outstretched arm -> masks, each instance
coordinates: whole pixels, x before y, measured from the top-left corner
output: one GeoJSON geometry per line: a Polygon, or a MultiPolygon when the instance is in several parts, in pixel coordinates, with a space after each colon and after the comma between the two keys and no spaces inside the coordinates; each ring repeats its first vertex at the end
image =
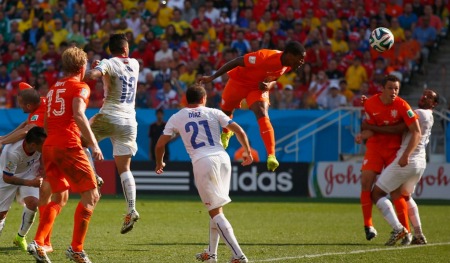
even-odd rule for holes
{"type": "Polygon", "coordinates": [[[99,60],[96,60],[92,62],[91,66],[91,70],[87,71],[84,77],[83,81],[95,80],[103,76],[102,72],[100,70],[96,69],[97,65],[101,64],[99,60]]]}
{"type": "Polygon", "coordinates": [[[32,124],[28,125],[27,122],[28,121],[25,121],[22,123],[11,132],[4,136],[0,137],[0,146],[3,145],[7,144],[14,143],[24,138],[29,129],[30,129],[36,125],[32,124]]]}
{"type": "Polygon", "coordinates": [[[165,161],[164,163],[163,159],[165,152],[165,145],[171,141],[172,137],[173,136],[162,134],[159,138],[156,145],[155,149],[155,153],[156,159],[155,157],[156,164],[155,171],[158,175],[159,174],[163,173],[163,170],[165,166],[165,161]]]}
{"type": "Polygon", "coordinates": [[[85,81],[94,80],[95,80],[103,76],[103,75],[100,70],[94,68],[90,70],[86,72],[86,73],[83,80],[85,81]]]}
{"type": "Polygon", "coordinates": [[[200,82],[207,83],[211,82],[212,81],[218,77],[221,76],[227,72],[239,66],[244,67],[245,67],[244,58],[243,56],[239,57],[238,57],[230,61],[225,64],[219,69],[211,76],[204,76],[200,78],[200,82]]]}

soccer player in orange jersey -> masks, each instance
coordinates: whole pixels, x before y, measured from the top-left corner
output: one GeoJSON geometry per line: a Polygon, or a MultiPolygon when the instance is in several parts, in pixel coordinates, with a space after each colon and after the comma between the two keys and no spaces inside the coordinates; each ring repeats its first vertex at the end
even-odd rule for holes
{"type": "Polygon", "coordinates": [[[66,76],[53,85],[47,95],[47,113],[45,117],[45,126],[48,136],[44,144],[42,152],[46,176],[52,191],[51,201],[47,206],[41,218],[34,241],[29,244],[27,250],[40,262],[51,262],[43,247],[45,238],[52,228],[56,217],[66,203],[64,198],[70,187],[72,191],[80,193],[81,198],[75,211],[74,222],[74,227],[71,245],[65,253],[68,258],[77,262],[91,262],[83,249],[83,245],[87,232],[90,219],[99,197],[95,175],[87,156],[81,145],[80,133],[85,139],[92,152],[92,156],[97,160],[103,160],[103,155],[93,134],[86,116],[85,111],[90,93],[88,85],[82,81],[86,70],[87,54],[79,48],[73,47],[66,50],[62,55],[62,69],[66,76]]]}
{"type": "MultiPolygon", "coordinates": [[[[284,51],[263,49],[235,58],[224,65],[211,76],[204,76],[200,78],[200,82],[207,83],[228,72],[229,78],[222,95],[221,110],[230,117],[236,108],[240,108],[240,104],[243,99],[246,99],[247,103],[256,116],[262,138],[268,155],[267,162],[268,170],[274,171],[279,165],[275,155],[275,138],[273,128],[268,115],[269,101],[269,90],[273,88],[278,78],[283,74],[292,70],[296,70],[304,64],[304,59],[306,55],[306,51],[302,44],[294,41],[288,43],[284,51]]],[[[228,147],[229,140],[233,133],[224,128],[221,138],[224,148],[228,147]]]]}
{"type": "MultiPolygon", "coordinates": [[[[19,107],[22,108],[23,112],[29,114],[27,120],[22,123],[10,133],[0,138],[0,146],[14,143],[25,138],[26,135],[31,128],[35,126],[44,127],[44,116],[47,105],[45,97],[40,97],[39,92],[25,82],[19,82],[19,91],[17,99],[19,107]]],[[[38,207],[39,211],[39,216],[41,216],[46,205],[49,203],[51,194],[50,186],[46,180],[44,180],[39,191],[39,200],[38,207]]],[[[15,238],[14,243],[22,249],[25,250],[27,245],[25,237],[20,237],[18,234],[15,238]]],[[[48,253],[53,251],[50,241],[50,232],[45,241],[44,247],[48,253]]]]}
{"type": "Polygon", "coordinates": [[[23,112],[29,114],[27,120],[21,123],[18,127],[8,134],[4,136],[0,137],[0,145],[2,145],[16,142],[24,138],[26,134],[32,127],[36,126],[43,127],[44,123],[44,113],[46,109],[46,97],[40,97],[38,92],[25,82],[22,82],[18,84],[20,90],[17,98],[19,107],[22,108],[23,112]]]}
{"type": "MultiPolygon", "coordinates": [[[[382,93],[373,96],[367,100],[364,104],[366,119],[362,126],[362,130],[367,129],[376,133],[366,141],[366,151],[361,171],[361,194],[360,198],[364,220],[364,226],[367,240],[373,239],[377,234],[372,222],[372,206],[371,191],[377,175],[396,158],[396,154],[400,146],[404,129],[404,125],[399,125],[402,121],[407,126],[411,134],[420,135],[420,128],[417,120],[417,116],[411,108],[409,104],[398,96],[400,85],[400,80],[393,75],[389,75],[384,78],[383,84],[382,93]],[[387,133],[382,129],[377,129],[377,127],[385,127],[392,126],[392,133],[387,133]]],[[[393,200],[396,207],[399,218],[406,218],[402,223],[408,229],[406,206],[406,201],[402,198],[398,198],[397,200],[393,200]]],[[[408,157],[406,154],[399,159],[399,163],[403,168],[408,162],[408,157]]],[[[411,140],[407,147],[412,149],[417,145],[417,141],[411,140]]],[[[361,135],[357,135],[356,141],[361,143],[361,135]]],[[[412,138],[417,138],[417,136],[412,136],[412,138]]]]}

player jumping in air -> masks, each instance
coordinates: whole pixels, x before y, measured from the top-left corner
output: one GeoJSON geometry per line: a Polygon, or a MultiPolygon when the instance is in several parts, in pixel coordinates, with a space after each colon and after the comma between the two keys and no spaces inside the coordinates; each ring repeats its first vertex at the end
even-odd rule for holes
{"type": "Polygon", "coordinates": [[[113,56],[112,58],[93,62],[93,69],[86,73],[85,79],[90,80],[102,77],[105,94],[104,103],[98,114],[92,117],[90,121],[92,130],[98,141],[100,141],[106,138],[110,138],[113,146],[113,155],[127,203],[127,212],[120,232],[124,234],[132,230],[135,222],[140,218],[135,206],[136,202],[136,190],[135,181],[130,169],[131,157],[135,155],[137,151],[137,125],[135,107],[135,102],[136,92],[139,70],[139,64],[137,60],[128,57],[129,53],[129,47],[127,37],[123,34],[113,34],[109,40],[109,48],[113,56]]]}
{"type": "MultiPolygon", "coordinates": [[[[260,129],[260,133],[268,155],[267,160],[267,167],[269,171],[274,171],[279,165],[275,155],[275,137],[273,128],[268,115],[269,101],[269,92],[274,86],[278,78],[283,74],[291,70],[296,70],[304,64],[304,59],[306,55],[306,51],[302,44],[294,41],[287,44],[284,51],[263,49],[235,58],[224,65],[211,76],[204,76],[199,79],[202,83],[208,83],[227,72],[230,78],[226,85],[222,95],[222,99],[221,108],[227,116],[232,116],[234,109],[239,108],[242,100],[246,99],[248,105],[255,115],[260,129]]],[[[234,132],[224,129],[221,138],[224,149],[228,148],[229,140],[234,132]]]]}

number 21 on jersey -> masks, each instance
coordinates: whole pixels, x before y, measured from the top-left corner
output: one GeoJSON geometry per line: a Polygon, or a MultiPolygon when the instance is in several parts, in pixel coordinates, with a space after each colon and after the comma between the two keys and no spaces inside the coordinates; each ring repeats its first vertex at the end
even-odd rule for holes
{"type": "Polygon", "coordinates": [[[192,128],[192,135],[190,140],[191,144],[194,149],[197,149],[206,145],[205,141],[197,142],[197,138],[199,133],[199,128],[202,128],[207,136],[208,142],[211,146],[214,146],[214,142],[207,120],[202,120],[198,122],[199,123],[193,121],[186,123],[185,127],[185,131],[190,133],[192,128]],[[199,125],[201,126],[203,127],[199,127],[199,125]]]}

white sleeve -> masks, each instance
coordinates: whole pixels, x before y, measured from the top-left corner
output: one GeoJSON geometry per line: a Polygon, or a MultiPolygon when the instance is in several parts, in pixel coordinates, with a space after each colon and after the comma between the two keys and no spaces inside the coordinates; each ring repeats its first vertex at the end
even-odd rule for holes
{"type": "Polygon", "coordinates": [[[101,75],[107,75],[105,74],[109,73],[110,69],[110,64],[108,60],[109,59],[105,59],[101,60],[99,64],[94,68],[98,70],[103,74],[101,75]]]}
{"type": "Polygon", "coordinates": [[[9,175],[9,176],[13,176],[15,173],[20,159],[17,153],[7,151],[5,154],[5,165],[3,169],[3,173],[9,175]]]}
{"type": "Polygon", "coordinates": [[[232,119],[220,110],[216,109],[214,109],[214,112],[218,119],[221,127],[225,127],[234,122],[232,119]]]}
{"type": "Polygon", "coordinates": [[[171,117],[170,117],[165,126],[164,131],[163,129],[163,134],[166,135],[173,136],[178,133],[178,131],[175,126],[175,115],[171,117]]]}

